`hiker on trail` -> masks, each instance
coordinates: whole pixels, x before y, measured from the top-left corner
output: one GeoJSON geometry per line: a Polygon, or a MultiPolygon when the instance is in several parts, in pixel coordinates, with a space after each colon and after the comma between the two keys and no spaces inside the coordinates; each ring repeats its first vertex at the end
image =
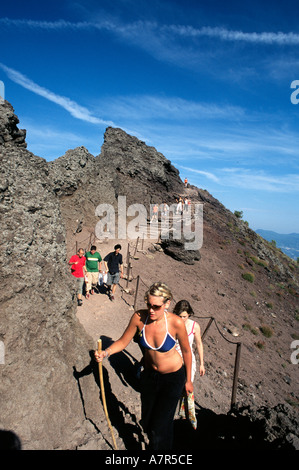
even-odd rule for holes
{"type": "Polygon", "coordinates": [[[189,186],[188,185],[188,180],[189,179],[185,178],[184,183],[185,187],[189,186]]]}
{"type": "Polygon", "coordinates": [[[179,200],[178,198],[177,203],[176,214],[182,214],[183,206],[182,207],[182,202],[183,202],[181,197],[179,197],[179,200]]]}
{"type": "MultiPolygon", "coordinates": [[[[193,383],[196,370],[196,359],[192,348],[194,339],[199,356],[200,368],[200,376],[204,376],[205,372],[203,353],[203,346],[201,338],[201,332],[199,324],[191,319],[190,320],[190,316],[194,315],[193,309],[190,304],[187,300],[181,300],[174,306],[173,313],[181,317],[185,324],[186,330],[187,330],[188,338],[192,354],[192,363],[191,380],[193,383]]],[[[182,355],[181,349],[179,344],[177,343],[176,350],[182,355]]]]}
{"type": "Polygon", "coordinates": [[[142,419],[141,423],[149,438],[150,448],[156,450],[168,450],[172,448],[173,434],[173,420],[178,402],[184,390],[188,394],[193,392],[193,385],[191,381],[191,366],[192,358],[186,330],[183,320],[168,311],[169,306],[172,299],[172,295],[167,285],[159,282],[152,285],[145,295],[146,308],[135,312],[122,336],[104,351],[99,353],[95,350],[95,360],[99,362],[108,357],[125,349],[135,335],[136,331],[139,336],[139,342],[144,350],[144,369],[140,375],[142,419]],[[177,339],[181,348],[183,359],[175,348],[177,339]]]}
{"type": "Polygon", "coordinates": [[[123,262],[122,255],[120,252],[122,245],[118,244],[114,246],[114,252],[110,252],[104,259],[105,269],[107,272],[107,284],[109,287],[109,294],[110,300],[114,301],[114,296],[117,284],[119,283],[119,279],[123,277],[123,262]]]}
{"type": "Polygon", "coordinates": [[[152,217],[150,222],[152,222],[154,220],[158,220],[158,214],[159,208],[157,204],[155,204],[152,209],[152,217]]]}
{"type": "Polygon", "coordinates": [[[185,197],[184,202],[184,211],[188,212],[189,206],[189,201],[188,197],[185,197]]]}
{"type": "Polygon", "coordinates": [[[86,290],[86,298],[89,299],[89,293],[93,295],[94,293],[94,289],[97,287],[99,279],[99,272],[101,272],[101,265],[102,259],[101,255],[97,252],[97,248],[93,245],[90,249],[90,251],[85,254],[86,260],[87,279],[86,290]]]}
{"type": "Polygon", "coordinates": [[[73,276],[77,279],[77,290],[76,288],[78,306],[82,306],[82,297],[84,284],[85,280],[86,268],[85,264],[86,260],[83,248],[80,248],[77,253],[77,254],[72,256],[70,259],[68,264],[71,266],[71,272],[73,276]]]}
{"type": "Polygon", "coordinates": [[[169,213],[169,211],[170,209],[168,204],[167,203],[163,203],[161,216],[163,217],[161,218],[167,218],[169,213]]]}

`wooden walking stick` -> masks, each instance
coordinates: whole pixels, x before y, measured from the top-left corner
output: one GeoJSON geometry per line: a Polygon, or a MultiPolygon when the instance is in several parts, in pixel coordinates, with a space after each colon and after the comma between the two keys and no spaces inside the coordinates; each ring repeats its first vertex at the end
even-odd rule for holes
{"type": "MultiPolygon", "coordinates": [[[[117,447],[114,436],[113,431],[113,429],[110,421],[106,404],[103,376],[102,361],[98,363],[99,367],[100,386],[104,410],[106,418],[108,423],[109,429],[110,429],[115,450],[118,450],[117,447]]],[[[98,341],[98,353],[101,353],[102,349],[102,341],[100,338],[98,341]]]]}

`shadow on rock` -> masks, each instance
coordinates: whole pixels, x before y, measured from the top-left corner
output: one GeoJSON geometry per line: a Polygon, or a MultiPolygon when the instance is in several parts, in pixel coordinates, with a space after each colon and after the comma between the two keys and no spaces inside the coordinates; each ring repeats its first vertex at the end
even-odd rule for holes
{"type": "Polygon", "coordinates": [[[22,450],[22,445],[19,436],[12,431],[8,430],[5,430],[1,429],[0,432],[0,451],[7,450],[22,450]]]}
{"type": "Polygon", "coordinates": [[[193,429],[190,423],[186,420],[179,419],[174,421],[174,448],[180,450],[194,450],[198,451],[210,449],[219,450],[240,450],[244,449],[261,450],[296,450],[292,444],[284,437],[280,437],[270,436],[264,419],[258,419],[253,421],[249,416],[241,416],[239,413],[217,414],[208,409],[200,408],[196,413],[198,425],[196,430],[193,429]]]}
{"type": "MultiPolygon", "coordinates": [[[[113,392],[109,378],[109,374],[103,362],[102,370],[103,374],[104,387],[107,409],[111,425],[117,429],[119,436],[123,441],[124,445],[127,450],[141,450],[141,444],[144,440],[141,428],[137,421],[136,417],[128,408],[113,392]],[[129,416],[132,424],[125,421],[125,415],[129,416]]],[[[110,359],[110,363],[121,380],[124,386],[129,386],[138,391],[138,381],[136,377],[136,369],[129,358],[130,354],[123,352],[116,354],[110,359]]],[[[80,372],[74,369],[74,376],[77,380],[85,417],[84,398],[79,379],[86,375],[93,374],[100,391],[100,399],[103,405],[103,398],[101,394],[99,371],[98,363],[94,359],[94,351],[90,351],[91,362],[80,372]]],[[[108,348],[113,339],[103,336],[101,336],[103,349],[108,348]]],[[[97,432],[101,431],[96,428],[97,432]]]]}

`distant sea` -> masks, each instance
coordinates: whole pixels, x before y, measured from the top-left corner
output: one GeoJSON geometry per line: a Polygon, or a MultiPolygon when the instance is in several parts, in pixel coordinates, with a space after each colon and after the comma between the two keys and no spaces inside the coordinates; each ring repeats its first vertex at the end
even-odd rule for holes
{"type": "Polygon", "coordinates": [[[266,240],[270,242],[274,240],[276,242],[276,246],[281,249],[281,251],[287,255],[291,258],[295,260],[299,257],[299,233],[284,234],[280,234],[273,231],[259,229],[255,231],[266,240]]]}

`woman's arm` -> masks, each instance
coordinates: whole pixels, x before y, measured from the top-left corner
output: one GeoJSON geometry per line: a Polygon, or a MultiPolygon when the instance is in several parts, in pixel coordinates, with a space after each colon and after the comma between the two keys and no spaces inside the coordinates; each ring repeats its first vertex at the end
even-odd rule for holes
{"type": "Polygon", "coordinates": [[[140,312],[135,312],[131,318],[129,323],[122,336],[110,346],[105,350],[100,353],[97,351],[95,351],[95,358],[97,362],[101,362],[104,358],[111,355],[123,351],[133,338],[136,332],[136,329],[139,324],[140,320],[140,312]]]}
{"type": "Polygon", "coordinates": [[[199,355],[200,367],[200,376],[203,376],[205,373],[204,361],[203,346],[201,338],[201,332],[199,324],[195,322],[194,331],[194,336],[197,350],[199,355]]]}
{"type": "Polygon", "coordinates": [[[181,350],[186,371],[186,380],[185,389],[187,394],[192,393],[193,391],[193,385],[191,381],[191,376],[192,356],[187,333],[185,325],[183,321],[178,317],[176,317],[176,326],[177,336],[181,350]]]}

